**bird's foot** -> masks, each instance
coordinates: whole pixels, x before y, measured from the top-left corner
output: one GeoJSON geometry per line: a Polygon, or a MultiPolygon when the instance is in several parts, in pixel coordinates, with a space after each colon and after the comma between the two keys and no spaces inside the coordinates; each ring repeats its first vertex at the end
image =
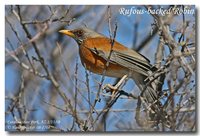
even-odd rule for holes
{"type": "Polygon", "coordinates": [[[102,89],[107,91],[106,92],[106,93],[111,92],[111,95],[117,94],[115,93],[118,92],[118,87],[116,86],[114,86],[110,84],[105,84],[102,89]]]}
{"type": "Polygon", "coordinates": [[[117,84],[113,86],[114,85],[108,84],[104,85],[102,89],[105,90],[107,91],[105,92],[111,92],[111,95],[114,96],[115,96],[116,93],[119,92],[120,88],[127,78],[129,76],[125,75],[124,75],[117,84]]]}

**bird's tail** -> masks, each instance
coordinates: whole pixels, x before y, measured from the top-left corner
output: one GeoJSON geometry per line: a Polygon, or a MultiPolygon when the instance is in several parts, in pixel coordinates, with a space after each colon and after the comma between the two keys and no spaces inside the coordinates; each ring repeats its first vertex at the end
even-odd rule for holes
{"type": "MultiPolygon", "coordinates": [[[[156,120],[162,120],[162,122],[167,122],[166,119],[167,113],[163,111],[162,105],[160,101],[161,94],[162,90],[162,83],[161,83],[164,79],[164,75],[160,75],[162,76],[152,82],[146,81],[146,78],[148,77],[138,78],[134,79],[137,85],[141,91],[141,95],[140,95],[143,99],[146,107],[149,111],[150,114],[149,115],[150,119],[155,121],[156,120]]],[[[151,80],[150,78],[149,80],[151,80]]]]}

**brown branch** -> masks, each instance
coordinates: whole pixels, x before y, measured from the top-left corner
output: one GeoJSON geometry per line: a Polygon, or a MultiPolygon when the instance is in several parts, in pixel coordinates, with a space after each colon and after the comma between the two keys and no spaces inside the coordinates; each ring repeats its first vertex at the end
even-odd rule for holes
{"type": "Polygon", "coordinates": [[[93,108],[94,108],[98,100],[99,101],[100,101],[99,97],[101,89],[102,89],[102,87],[105,77],[106,71],[109,65],[110,61],[110,59],[112,52],[115,41],[116,36],[117,32],[117,24],[115,24],[115,28],[113,33],[113,37],[112,35],[111,28],[111,23],[110,21],[111,17],[110,13],[111,14],[110,8],[108,5],[108,17],[109,15],[108,21],[109,31],[110,29],[109,33],[110,31],[110,43],[111,47],[108,57],[106,61],[106,65],[104,66],[104,70],[103,70],[101,79],[97,93],[93,106],[93,108]]]}
{"type": "MultiPolygon", "coordinates": [[[[50,80],[53,85],[56,89],[58,93],[69,108],[72,111],[70,112],[74,112],[74,109],[73,111],[73,106],[71,104],[70,100],[61,89],[59,84],[50,72],[49,72],[47,64],[46,64],[44,59],[41,55],[39,50],[35,42],[32,42],[33,47],[40,63],[44,69],[47,75],[48,80],[50,80]]],[[[32,39],[32,37],[30,33],[25,24],[21,23],[23,22],[20,9],[20,6],[17,6],[18,13],[17,15],[21,25],[26,35],[27,39],[32,39]]],[[[81,120],[74,114],[76,113],[73,113],[73,116],[75,119],[80,128],[82,129],[82,125],[81,120]]]]}

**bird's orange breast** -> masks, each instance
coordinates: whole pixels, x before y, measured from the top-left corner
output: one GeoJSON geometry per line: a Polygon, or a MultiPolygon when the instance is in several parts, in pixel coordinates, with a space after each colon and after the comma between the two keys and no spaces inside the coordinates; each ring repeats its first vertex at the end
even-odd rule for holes
{"type": "MultiPolygon", "coordinates": [[[[80,44],[79,50],[81,61],[84,66],[90,71],[94,73],[101,74],[102,74],[104,70],[106,67],[106,60],[100,56],[92,52],[89,48],[95,49],[103,51],[107,53],[109,53],[111,49],[111,46],[110,39],[106,38],[91,38],[89,39],[85,39],[81,46],[80,44]]],[[[109,63],[109,67],[108,65],[105,76],[117,77],[121,77],[126,74],[127,74],[129,70],[126,68],[117,64],[115,64],[109,63]]],[[[113,47],[113,50],[121,50],[119,51],[127,50],[127,48],[116,42],[115,43],[113,47]]]]}

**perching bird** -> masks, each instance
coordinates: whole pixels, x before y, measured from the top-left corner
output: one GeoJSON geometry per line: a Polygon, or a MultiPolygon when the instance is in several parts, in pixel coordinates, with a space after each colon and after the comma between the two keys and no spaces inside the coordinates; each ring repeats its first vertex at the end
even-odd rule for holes
{"type": "Polygon", "coordinates": [[[149,104],[154,102],[158,100],[158,95],[157,88],[155,85],[151,84],[147,85],[145,80],[149,75],[153,73],[152,69],[153,69],[152,65],[151,65],[149,60],[146,57],[139,53],[133,50],[128,48],[121,44],[116,41],[114,42],[111,55],[110,56],[111,46],[110,38],[107,37],[88,28],[84,27],[72,30],[60,30],[59,32],[69,36],[73,38],[77,43],[79,46],[79,52],[81,61],[83,65],[88,70],[94,73],[99,74],[103,74],[109,55],[110,55],[109,64],[106,70],[105,76],[120,78],[126,75],[133,79],[141,91],[144,91],[143,95],[145,99],[149,104]]]}

